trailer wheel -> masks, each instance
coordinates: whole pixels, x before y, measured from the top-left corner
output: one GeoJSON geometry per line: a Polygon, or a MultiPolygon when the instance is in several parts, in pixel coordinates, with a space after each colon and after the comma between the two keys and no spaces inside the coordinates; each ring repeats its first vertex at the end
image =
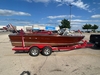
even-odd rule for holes
{"type": "Polygon", "coordinates": [[[42,54],[46,56],[47,56],[51,55],[52,51],[52,49],[50,47],[46,46],[42,49],[42,54]]]}
{"type": "Polygon", "coordinates": [[[30,55],[33,56],[38,56],[40,52],[39,48],[37,47],[32,47],[29,52],[30,55]]]}

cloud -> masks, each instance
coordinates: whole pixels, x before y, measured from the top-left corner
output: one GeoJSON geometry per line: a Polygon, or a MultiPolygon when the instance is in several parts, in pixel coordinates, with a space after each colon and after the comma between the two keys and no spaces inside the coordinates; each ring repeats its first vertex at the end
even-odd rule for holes
{"type": "Polygon", "coordinates": [[[64,5],[62,4],[58,4],[57,7],[64,5]]]}
{"type": "Polygon", "coordinates": [[[32,0],[35,2],[41,2],[46,3],[50,1],[51,0],[32,0]]]}
{"type": "Polygon", "coordinates": [[[21,21],[23,22],[16,22],[14,23],[20,24],[24,24],[29,25],[31,23],[29,22],[21,21]]]}
{"type": "Polygon", "coordinates": [[[63,4],[67,4],[67,5],[71,4],[77,7],[88,11],[91,12],[88,8],[89,8],[89,5],[85,3],[81,0],[25,0],[28,2],[39,2],[44,3],[55,2],[60,3],[56,6],[62,6],[63,4]]]}
{"type": "Polygon", "coordinates": [[[0,10],[0,16],[11,16],[15,15],[20,16],[31,16],[31,14],[23,12],[19,12],[11,10],[1,9],[0,10]]]}
{"type": "Polygon", "coordinates": [[[75,19],[71,21],[75,22],[86,23],[93,23],[94,22],[95,23],[100,22],[100,20],[83,20],[79,19],[75,19]]]}
{"type": "Polygon", "coordinates": [[[88,22],[88,20],[83,20],[79,19],[75,19],[71,21],[76,22],[88,22]]]}
{"type": "Polygon", "coordinates": [[[63,0],[53,0],[56,2],[61,2],[63,0]]]}
{"type": "Polygon", "coordinates": [[[25,21],[26,22],[31,20],[20,19],[12,18],[6,18],[5,21],[9,21],[18,22],[23,21],[24,22],[25,21]]]}
{"type": "MultiPolygon", "coordinates": [[[[70,18],[70,15],[60,15],[58,16],[49,16],[46,18],[52,19],[63,18],[70,18]]],[[[80,16],[71,15],[71,18],[76,18],[74,17],[80,18],[80,16]]]]}
{"type": "MultiPolygon", "coordinates": [[[[83,25],[87,23],[88,24],[92,24],[90,23],[94,24],[95,23],[99,23],[100,21],[100,20],[85,20],[77,19],[73,19],[75,20],[71,20],[71,25],[83,25]]],[[[58,23],[61,23],[62,20],[57,20],[58,23]]]]}
{"type": "Polygon", "coordinates": [[[74,1],[75,0],[52,0],[56,2],[67,3],[65,2],[70,3],[74,1]]]}
{"type": "Polygon", "coordinates": [[[89,7],[89,5],[80,0],[75,1],[77,0],[55,0],[53,1],[61,3],[57,6],[63,6],[61,5],[65,4],[69,5],[70,4],[82,9],[87,10],[90,12],[92,12],[88,9],[89,7]]]}
{"type": "Polygon", "coordinates": [[[32,3],[32,0],[24,0],[30,3],[32,3]]]}
{"type": "Polygon", "coordinates": [[[93,2],[93,4],[96,4],[96,2],[93,2]]]}
{"type": "Polygon", "coordinates": [[[66,18],[68,16],[66,15],[61,15],[57,16],[48,16],[47,18],[51,19],[62,18],[66,18]]]}
{"type": "MultiPolygon", "coordinates": [[[[88,22],[86,20],[74,19],[76,20],[71,20],[71,24],[81,24],[83,22],[88,22]]],[[[57,20],[57,22],[61,22],[63,20],[57,20]]]]}
{"type": "Polygon", "coordinates": [[[26,0],[24,1],[31,2],[40,2],[44,3],[51,2],[62,2],[60,3],[65,2],[73,2],[75,0],[26,0]]]}
{"type": "Polygon", "coordinates": [[[100,18],[100,14],[96,14],[98,15],[92,15],[91,18],[100,18]]]}
{"type": "Polygon", "coordinates": [[[32,2],[36,2],[47,3],[51,1],[52,0],[26,0],[26,1],[31,3],[32,2]]]}
{"type": "Polygon", "coordinates": [[[88,4],[84,4],[81,0],[77,0],[79,1],[73,2],[70,4],[77,6],[79,8],[86,10],[88,10],[89,6],[88,4]]]}

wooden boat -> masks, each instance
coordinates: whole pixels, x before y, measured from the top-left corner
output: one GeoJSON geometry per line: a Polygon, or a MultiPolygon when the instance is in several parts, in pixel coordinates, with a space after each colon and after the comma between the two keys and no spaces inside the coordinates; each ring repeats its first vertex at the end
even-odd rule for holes
{"type": "Polygon", "coordinates": [[[75,45],[76,44],[84,38],[84,36],[74,35],[62,35],[52,34],[48,33],[50,34],[38,33],[23,33],[25,34],[17,33],[13,33],[15,34],[10,34],[9,36],[12,46],[22,46],[22,39],[24,36],[24,42],[26,47],[29,46],[31,46],[33,44],[48,44],[52,46],[64,46],[65,45],[66,46],[71,45],[75,45]]]}

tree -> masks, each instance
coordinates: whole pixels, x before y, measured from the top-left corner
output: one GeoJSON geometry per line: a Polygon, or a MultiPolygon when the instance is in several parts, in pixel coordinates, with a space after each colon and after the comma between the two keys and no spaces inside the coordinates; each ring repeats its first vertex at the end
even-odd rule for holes
{"type": "Polygon", "coordinates": [[[97,28],[98,30],[98,26],[94,24],[93,26],[90,24],[87,24],[83,25],[82,29],[87,29],[88,32],[88,29],[92,29],[92,30],[94,33],[97,28]]]}
{"type": "Polygon", "coordinates": [[[65,19],[64,18],[61,22],[61,25],[59,25],[60,29],[65,28],[71,29],[69,28],[71,28],[70,23],[71,22],[65,19]]]}
{"type": "Polygon", "coordinates": [[[82,29],[87,29],[87,32],[89,28],[90,30],[92,27],[92,25],[90,24],[86,24],[84,25],[83,25],[82,29]]]}
{"type": "Polygon", "coordinates": [[[98,30],[98,26],[94,24],[92,27],[92,30],[94,33],[97,28],[98,30]]]}

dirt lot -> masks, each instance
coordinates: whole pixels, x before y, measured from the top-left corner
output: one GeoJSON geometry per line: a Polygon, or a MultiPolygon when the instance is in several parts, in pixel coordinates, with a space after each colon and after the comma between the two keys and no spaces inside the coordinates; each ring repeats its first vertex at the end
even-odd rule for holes
{"type": "MultiPolygon", "coordinates": [[[[70,51],[58,52],[54,52],[49,56],[47,57],[40,54],[39,56],[35,57],[29,56],[29,54],[27,53],[17,53],[16,55],[14,51],[12,51],[12,47],[10,42],[8,36],[9,33],[3,32],[5,33],[0,33],[0,75],[22,75],[22,72],[25,71],[29,71],[30,73],[30,75],[100,75],[100,49],[87,48],[74,50],[70,51]]],[[[85,33],[83,34],[87,37],[84,38],[87,40],[89,40],[89,35],[91,34],[87,33],[85,33]]],[[[24,73],[23,75],[25,75],[24,73]]]]}

